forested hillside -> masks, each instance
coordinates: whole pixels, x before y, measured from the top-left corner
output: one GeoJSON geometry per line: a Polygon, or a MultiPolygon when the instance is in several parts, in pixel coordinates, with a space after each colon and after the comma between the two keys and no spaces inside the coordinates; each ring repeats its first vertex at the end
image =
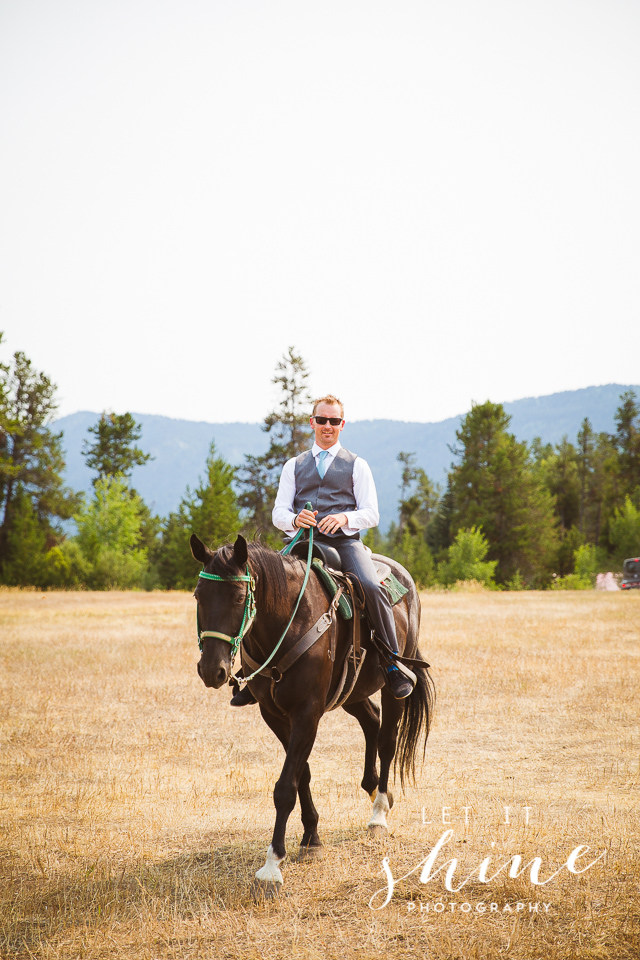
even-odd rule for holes
{"type": "MultiPolygon", "coordinates": [[[[276,366],[274,381],[281,399],[260,425],[192,423],[110,412],[78,414],[55,422],[56,386],[20,352],[0,365],[0,581],[1,585],[76,588],[190,588],[198,568],[187,546],[194,531],[213,549],[242,532],[278,549],[283,540],[270,519],[283,462],[310,446],[308,369],[292,346],[276,366]]],[[[505,405],[488,402],[473,405],[464,416],[437,424],[367,421],[347,425],[344,442],[370,461],[379,488],[382,523],[365,535],[371,548],[403,562],[420,586],[451,586],[471,580],[493,589],[591,589],[599,571],[620,570],[624,558],[640,555],[640,390],[613,385],[505,405]]]]}
{"type": "MultiPolygon", "coordinates": [[[[154,458],[153,462],[132,470],[132,483],[153,510],[163,516],[176,509],[187,485],[194,486],[203,470],[210,443],[214,440],[218,453],[233,466],[241,465],[245,455],[261,455],[267,450],[269,439],[261,424],[197,422],[133,413],[135,420],[141,424],[141,444],[154,458]]],[[[459,416],[435,423],[404,422],[383,420],[348,423],[343,434],[343,444],[368,460],[376,477],[381,513],[381,528],[385,531],[397,516],[401,467],[396,458],[400,451],[416,452],[416,462],[435,482],[444,483],[452,462],[451,447],[463,417],[459,416]]],[[[503,403],[504,411],[511,416],[510,428],[518,439],[530,442],[536,437],[555,445],[566,434],[570,439],[576,435],[585,416],[596,433],[613,430],[614,416],[621,393],[634,388],[640,396],[640,386],[608,385],[503,403]]],[[[88,429],[99,418],[99,413],[82,411],[54,421],[54,429],[63,431],[62,443],[66,459],[65,481],[73,490],[91,490],[91,472],[80,452],[88,429]]]]}

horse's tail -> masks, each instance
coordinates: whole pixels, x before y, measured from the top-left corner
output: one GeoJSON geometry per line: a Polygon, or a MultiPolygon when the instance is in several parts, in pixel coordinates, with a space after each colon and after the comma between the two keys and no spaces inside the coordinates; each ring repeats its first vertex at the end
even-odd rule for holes
{"type": "MultiPolygon", "coordinates": [[[[422,760],[424,760],[427,739],[429,732],[436,700],[435,686],[426,666],[411,666],[417,678],[417,682],[410,696],[403,700],[404,709],[399,724],[397,744],[394,762],[394,775],[399,773],[401,785],[404,787],[405,780],[415,783],[415,774],[416,758],[422,740],[422,760]]],[[[421,653],[417,650],[413,656],[421,659],[421,653]]]]}

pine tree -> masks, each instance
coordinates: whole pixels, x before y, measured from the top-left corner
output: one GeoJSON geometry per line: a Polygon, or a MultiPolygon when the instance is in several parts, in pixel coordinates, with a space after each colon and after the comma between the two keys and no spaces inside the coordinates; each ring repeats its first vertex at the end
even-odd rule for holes
{"type": "Polygon", "coordinates": [[[281,389],[281,399],[276,409],[265,416],[263,430],[270,434],[270,444],[266,453],[261,456],[246,456],[244,465],[238,470],[238,480],[240,491],[239,502],[244,512],[245,532],[252,537],[258,534],[265,543],[275,546],[280,543],[281,537],[273,528],[271,514],[277,493],[281,470],[287,460],[303,452],[309,445],[311,432],[308,421],[312,402],[307,385],[309,374],[305,361],[295,351],[295,347],[289,347],[282,359],[278,362],[272,383],[281,389]]]}
{"type": "Polygon", "coordinates": [[[128,479],[134,467],[143,465],[153,458],[135,445],[141,436],[141,424],[136,423],[131,413],[118,414],[103,412],[97,423],[87,431],[96,437],[94,444],[85,439],[82,452],[88,467],[96,471],[98,476],[93,480],[94,486],[100,478],[120,476],[128,479]]]}
{"type": "Polygon", "coordinates": [[[426,587],[435,580],[435,566],[432,554],[427,541],[431,524],[436,514],[439,500],[439,491],[422,468],[416,466],[415,454],[402,451],[398,454],[397,459],[402,466],[398,524],[392,524],[388,532],[385,545],[389,556],[401,563],[408,570],[419,587],[426,587]]]}
{"type": "Polygon", "coordinates": [[[582,536],[586,536],[586,525],[587,499],[593,472],[593,462],[595,442],[595,436],[589,419],[585,417],[577,436],[578,448],[577,458],[580,489],[579,528],[582,536]]]}
{"type": "Polygon", "coordinates": [[[263,429],[272,435],[268,455],[282,463],[304,451],[308,445],[310,436],[309,418],[312,399],[309,392],[307,384],[309,373],[304,359],[296,353],[294,347],[290,346],[284,356],[277,364],[272,383],[281,389],[281,399],[276,409],[265,417],[263,429]]]}
{"type": "Polygon", "coordinates": [[[501,405],[488,402],[481,405],[473,405],[456,434],[459,446],[453,451],[458,460],[449,475],[452,502],[450,534],[463,529],[480,528],[489,545],[489,560],[497,560],[496,577],[501,582],[511,579],[518,572],[530,584],[543,583],[550,570],[557,543],[556,522],[553,513],[553,498],[546,488],[530,456],[526,443],[520,442],[508,431],[510,419],[501,405]]]}
{"type": "Polygon", "coordinates": [[[0,582],[32,584],[35,575],[27,570],[42,570],[45,552],[63,538],[58,522],[72,516],[80,501],[79,496],[64,486],[62,475],[65,465],[61,445],[62,433],[54,433],[48,425],[56,411],[55,386],[46,375],[35,370],[25,354],[19,351],[14,354],[12,363],[0,363],[0,582]]]}
{"type": "Polygon", "coordinates": [[[628,390],[620,396],[620,405],[615,413],[616,431],[612,438],[618,454],[616,472],[617,482],[617,499],[620,504],[628,496],[635,498],[640,492],[640,406],[634,390],[628,390]]]}
{"type": "Polygon", "coordinates": [[[160,584],[167,589],[188,589],[194,586],[198,571],[198,565],[190,553],[189,544],[190,535],[195,532],[212,550],[235,537],[241,526],[239,506],[234,489],[235,469],[217,454],[213,441],[206,463],[204,476],[193,495],[188,487],[177,511],[168,516],[163,530],[162,545],[157,561],[157,571],[160,584]]]}

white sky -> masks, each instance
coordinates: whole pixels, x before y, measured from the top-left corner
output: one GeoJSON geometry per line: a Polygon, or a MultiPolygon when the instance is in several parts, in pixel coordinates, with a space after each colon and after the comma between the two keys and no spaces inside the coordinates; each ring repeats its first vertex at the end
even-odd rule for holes
{"type": "Polygon", "coordinates": [[[352,419],[387,417],[431,422],[468,410],[471,400],[504,401],[603,383],[640,382],[640,4],[626,0],[338,0],[253,0],[1,0],[0,5],[0,326],[7,334],[1,356],[22,348],[59,385],[60,413],[108,408],[212,421],[261,420],[277,396],[270,382],[276,362],[290,343],[296,345],[312,369],[312,392],[337,392],[352,419]]]}

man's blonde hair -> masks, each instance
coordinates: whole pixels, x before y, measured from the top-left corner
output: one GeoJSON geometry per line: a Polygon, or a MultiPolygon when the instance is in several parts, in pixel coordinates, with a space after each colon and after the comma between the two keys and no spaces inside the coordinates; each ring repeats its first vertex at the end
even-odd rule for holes
{"type": "Polygon", "coordinates": [[[340,407],[341,415],[342,419],[344,419],[344,407],[342,403],[338,398],[333,395],[329,394],[317,399],[314,401],[313,410],[312,416],[314,416],[318,405],[322,403],[336,405],[340,407]]]}

